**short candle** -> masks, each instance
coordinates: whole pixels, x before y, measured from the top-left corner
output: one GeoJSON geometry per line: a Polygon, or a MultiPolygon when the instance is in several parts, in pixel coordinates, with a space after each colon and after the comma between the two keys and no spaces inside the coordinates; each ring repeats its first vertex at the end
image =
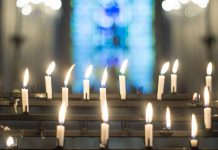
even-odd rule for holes
{"type": "Polygon", "coordinates": [[[65,103],[66,106],[68,106],[68,95],[69,91],[68,93],[68,87],[67,87],[70,77],[71,73],[75,66],[74,63],[69,69],[67,73],[65,78],[64,83],[64,85],[66,86],[62,87],[62,103],[65,103]]]}
{"type": "Polygon", "coordinates": [[[173,66],[172,70],[171,79],[171,91],[172,93],[176,93],[177,91],[177,73],[176,75],[178,68],[178,59],[176,59],[173,66]]]}
{"type": "Polygon", "coordinates": [[[89,79],[88,79],[91,74],[93,67],[91,64],[87,69],[85,73],[85,79],[83,81],[83,99],[85,99],[89,100],[90,98],[90,88],[89,79]]]}
{"type": "Polygon", "coordinates": [[[157,100],[161,100],[162,99],[162,95],[164,91],[164,85],[165,79],[165,75],[164,75],[167,71],[169,67],[169,64],[171,63],[167,62],[163,65],[163,66],[161,70],[161,75],[159,75],[158,86],[157,96],[157,100]]]}
{"type": "Polygon", "coordinates": [[[153,127],[152,123],[153,113],[153,108],[151,103],[148,103],[146,109],[145,117],[146,117],[145,133],[145,147],[153,147],[153,127]]]}
{"type": "Polygon", "coordinates": [[[126,86],[125,75],[124,75],[128,61],[128,59],[126,59],[122,64],[120,69],[120,73],[121,73],[119,76],[119,86],[121,99],[126,99],[126,86]]]}
{"type": "Polygon", "coordinates": [[[22,91],[21,89],[22,95],[22,112],[29,112],[29,106],[28,93],[28,89],[26,89],[27,83],[28,85],[29,77],[29,72],[28,68],[26,68],[24,73],[23,86],[22,91]]]}
{"type": "Polygon", "coordinates": [[[46,74],[45,79],[45,84],[47,96],[47,99],[52,99],[52,87],[51,76],[50,76],[54,70],[55,66],[55,62],[53,61],[52,61],[46,71],[47,76],[46,74]]]}

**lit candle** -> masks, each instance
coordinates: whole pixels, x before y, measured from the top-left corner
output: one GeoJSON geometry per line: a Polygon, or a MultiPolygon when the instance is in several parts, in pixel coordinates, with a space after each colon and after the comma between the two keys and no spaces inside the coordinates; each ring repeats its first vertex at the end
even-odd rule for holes
{"type": "Polygon", "coordinates": [[[165,75],[164,75],[167,71],[169,67],[169,62],[166,62],[163,66],[161,70],[161,75],[159,75],[158,85],[157,98],[159,100],[161,100],[162,99],[162,95],[164,91],[164,85],[165,79],[165,75]]]}
{"type": "Polygon", "coordinates": [[[65,87],[62,87],[62,102],[64,102],[67,107],[68,105],[68,90],[67,86],[70,78],[71,73],[75,66],[74,63],[69,69],[66,75],[64,82],[65,87]]]}
{"type": "Polygon", "coordinates": [[[100,99],[101,109],[102,107],[103,102],[106,100],[106,90],[105,86],[107,79],[107,67],[105,67],[103,74],[103,75],[101,82],[100,95],[100,99]]]}
{"type": "Polygon", "coordinates": [[[212,75],[211,77],[212,71],[212,64],[210,61],[207,66],[207,76],[205,77],[206,83],[207,88],[208,87],[211,92],[212,90],[212,75]]]}
{"type": "Polygon", "coordinates": [[[83,81],[83,99],[85,99],[89,100],[90,98],[90,90],[89,79],[88,79],[91,74],[93,67],[91,64],[87,69],[85,73],[85,79],[83,81]]]}
{"type": "Polygon", "coordinates": [[[59,125],[57,127],[57,131],[56,135],[57,141],[58,142],[57,145],[61,147],[65,146],[64,145],[64,136],[65,128],[63,124],[64,124],[66,113],[66,108],[67,108],[65,103],[63,102],[60,107],[59,114],[59,125]]]}
{"type": "Polygon", "coordinates": [[[204,104],[205,108],[204,109],[204,122],[206,129],[211,129],[211,109],[209,105],[210,97],[210,95],[208,87],[205,87],[204,92],[204,104]]]}
{"type": "Polygon", "coordinates": [[[146,109],[146,118],[145,133],[145,147],[153,147],[153,124],[152,126],[153,111],[152,104],[150,103],[148,103],[146,109]]]}
{"type": "Polygon", "coordinates": [[[176,93],[177,91],[177,73],[176,75],[178,68],[178,59],[176,59],[173,66],[172,70],[171,79],[171,91],[172,93],[176,93]]]}
{"type": "Polygon", "coordinates": [[[119,76],[119,83],[120,91],[121,99],[126,99],[126,86],[125,75],[124,75],[128,61],[128,59],[126,59],[122,64],[121,69],[120,67],[120,72],[121,74],[119,76]]]}
{"type": "Polygon", "coordinates": [[[169,130],[171,129],[171,121],[170,108],[168,106],[166,109],[166,129],[169,130]]]}
{"type": "Polygon", "coordinates": [[[8,148],[11,148],[15,146],[15,142],[12,136],[9,136],[7,139],[6,144],[8,148]]]}
{"type": "Polygon", "coordinates": [[[191,136],[190,143],[192,148],[197,148],[198,146],[198,140],[196,139],[197,133],[197,124],[196,117],[193,113],[192,115],[192,119],[191,130],[191,136]]]}
{"type": "Polygon", "coordinates": [[[107,144],[109,137],[109,131],[108,116],[108,110],[107,101],[105,100],[102,107],[102,117],[103,123],[101,123],[101,146],[105,147],[107,144]]]}
{"type": "Polygon", "coordinates": [[[47,99],[52,99],[52,87],[51,76],[50,76],[54,70],[55,66],[55,62],[53,61],[52,61],[46,71],[47,76],[46,74],[45,79],[45,84],[47,96],[47,99]]]}
{"type": "Polygon", "coordinates": [[[28,89],[26,89],[27,83],[28,85],[29,77],[29,71],[26,67],[24,74],[23,85],[22,91],[21,89],[22,95],[22,112],[29,112],[29,106],[28,93],[28,89]]]}

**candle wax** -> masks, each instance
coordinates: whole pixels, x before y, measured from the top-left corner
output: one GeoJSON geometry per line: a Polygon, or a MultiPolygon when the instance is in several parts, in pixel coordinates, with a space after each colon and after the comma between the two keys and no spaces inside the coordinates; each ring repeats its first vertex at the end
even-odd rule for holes
{"type": "Polygon", "coordinates": [[[126,87],[125,76],[123,75],[119,75],[119,83],[120,91],[121,99],[126,99],[126,87]]]}
{"type": "Polygon", "coordinates": [[[52,99],[52,88],[51,77],[49,76],[45,76],[45,82],[47,97],[48,99],[52,99]]]}
{"type": "Polygon", "coordinates": [[[22,112],[29,112],[29,106],[28,93],[28,89],[24,89],[23,87],[22,92],[22,112]]]}
{"type": "Polygon", "coordinates": [[[90,97],[90,90],[89,81],[90,80],[86,79],[84,80],[83,81],[83,99],[88,99],[89,101],[90,97]]]}

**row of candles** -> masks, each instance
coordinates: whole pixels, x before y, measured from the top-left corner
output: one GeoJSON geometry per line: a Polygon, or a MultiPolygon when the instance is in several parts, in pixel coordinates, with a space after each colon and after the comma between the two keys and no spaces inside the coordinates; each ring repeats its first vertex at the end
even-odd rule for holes
{"type": "MultiPolygon", "coordinates": [[[[101,125],[101,145],[106,146],[109,134],[108,114],[107,107],[106,88],[105,86],[107,78],[107,66],[104,70],[102,79],[101,84],[102,87],[99,89],[100,93],[100,103],[102,114],[102,118],[103,122],[101,125]]],[[[69,69],[66,75],[64,82],[65,87],[62,87],[62,104],[60,110],[59,117],[59,121],[60,125],[57,126],[57,137],[59,146],[63,146],[64,137],[64,133],[65,127],[63,126],[65,115],[67,109],[68,103],[68,94],[69,92],[67,87],[71,74],[72,70],[74,69],[75,65],[73,64],[69,69]]],[[[212,91],[212,79],[211,75],[212,69],[212,65],[213,64],[209,63],[207,69],[206,83],[205,92],[205,98],[204,119],[205,127],[209,130],[211,127],[211,109],[209,106],[209,90],[212,91]]],[[[146,120],[147,124],[145,126],[145,142],[146,146],[153,146],[153,125],[151,124],[152,118],[152,114],[151,112],[152,108],[150,102],[147,107],[146,112],[150,112],[151,116],[146,114],[146,120]]],[[[30,112],[29,111],[28,90],[26,88],[29,78],[29,72],[27,68],[24,73],[23,87],[22,92],[22,111],[26,113],[30,112]]],[[[165,62],[161,70],[161,73],[159,77],[158,84],[157,99],[160,100],[162,99],[162,95],[164,91],[165,74],[169,68],[170,62],[165,62]]],[[[53,60],[46,71],[45,82],[47,97],[48,99],[52,99],[52,90],[51,75],[55,67],[55,63],[53,60]]],[[[125,75],[124,75],[128,61],[127,58],[122,64],[120,70],[121,75],[119,75],[119,79],[120,91],[121,99],[126,99],[126,92],[125,75]]],[[[85,76],[83,83],[83,99],[90,99],[90,92],[89,81],[88,79],[91,74],[93,68],[91,64],[86,71],[85,76]]],[[[178,60],[175,60],[174,64],[172,68],[171,81],[171,92],[177,92],[177,78],[178,60]]]]}
{"type": "MultiPolygon", "coordinates": [[[[145,130],[145,147],[153,147],[153,126],[152,122],[153,118],[153,107],[151,103],[149,102],[146,107],[145,112],[145,119],[146,123],[144,128],[145,130]]],[[[104,99],[101,106],[102,117],[103,123],[101,123],[101,132],[100,139],[101,143],[100,146],[102,147],[106,147],[108,143],[109,137],[109,129],[110,127],[108,122],[109,118],[108,111],[107,101],[108,100],[104,99]]],[[[67,107],[64,101],[62,103],[59,110],[59,125],[57,125],[56,131],[57,144],[60,148],[64,146],[64,138],[65,128],[64,124],[65,118],[67,111],[67,107]]],[[[206,129],[211,129],[211,109],[209,106],[210,97],[210,93],[208,87],[205,87],[204,92],[204,101],[205,105],[204,112],[204,124],[206,129]]],[[[190,141],[191,147],[196,148],[198,147],[197,132],[197,122],[195,114],[192,114],[191,129],[191,136],[190,141]]],[[[166,127],[167,131],[171,131],[171,118],[170,109],[168,106],[166,109],[166,127]]],[[[7,140],[7,144],[8,146],[13,145],[14,142],[12,137],[10,136],[7,140]]],[[[193,96],[193,100],[195,100],[197,95],[195,93],[193,96]]]]}

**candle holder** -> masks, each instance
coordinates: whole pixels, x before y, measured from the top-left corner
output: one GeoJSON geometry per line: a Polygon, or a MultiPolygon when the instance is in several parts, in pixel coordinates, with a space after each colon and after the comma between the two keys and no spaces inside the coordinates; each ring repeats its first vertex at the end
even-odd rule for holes
{"type": "Polygon", "coordinates": [[[166,128],[164,128],[164,129],[160,131],[160,134],[164,136],[172,136],[173,134],[173,133],[170,129],[166,128]]]}
{"type": "Polygon", "coordinates": [[[101,141],[99,145],[100,149],[102,149],[107,150],[108,148],[109,143],[108,145],[109,141],[109,138],[107,141],[107,144],[106,145],[101,143],[101,141]]]}
{"type": "Polygon", "coordinates": [[[196,139],[190,138],[189,142],[190,144],[190,149],[193,150],[198,150],[199,141],[196,139]],[[190,141],[195,140],[196,140],[196,145],[194,146],[192,146],[192,142],[190,141]]]}
{"type": "Polygon", "coordinates": [[[64,149],[65,141],[64,139],[64,143],[63,146],[59,146],[59,138],[56,138],[56,143],[57,147],[56,145],[56,150],[63,150],[64,149]]]}

